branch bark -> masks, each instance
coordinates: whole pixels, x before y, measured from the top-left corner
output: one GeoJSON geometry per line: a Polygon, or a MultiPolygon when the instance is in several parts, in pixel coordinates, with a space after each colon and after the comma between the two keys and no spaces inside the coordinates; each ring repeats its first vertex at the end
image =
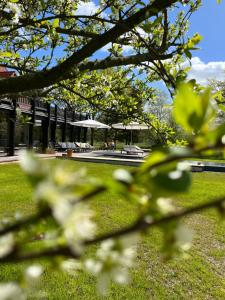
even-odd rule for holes
{"type": "MultiPolygon", "coordinates": [[[[109,43],[115,41],[119,37],[132,29],[144,20],[154,16],[161,11],[169,7],[179,0],[157,0],[143,8],[126,19],[121,21],[111,29],[104,33],[93,39],[79,50],[77,51],[62,63],[48,70],[39,71],[33,74],[24,75],[12,78],[4,79],[0,81],[0,94],[20,92],[27,90],[40,89],[51,85],[62,80],[69,78],[72,74],[76,74],[71,70],[80,63],[95,53],[99,49],[109,43]]],[[[77,74],[79,75],[79,70],[77,70],[77,74]]]]}
{"type": "MultiPolygon", "coordinates": [[[[184,217],[189,215],[203,210],[212,208],[216,208],[220,209],[225,201],[225,196],[218,198],[197,206],[181,210],[158,219],[153,220],[149,222],[149,221],[142,218],[138,220],[134,223],[129,226],[100,236],[91,240],[86,240],[83,244],[87,246],[99,243],[108,239],[114,238],[118,238],[125,235],[140,231],[144,231],[167,223],[184,217]]],[[[76,253],[67,246],[57,246],[57,244],[54,248],[31,252],[26,254],[21,254],[15,249],[7,256],[0,258],[0,263],[12,263],[36,259],[53,257],[57,256],[61,256],[74,258],[78,258],[82,255],[76,253]]]]}
{"type": "Polygon", "coordinates": [[[222,197],[218,198],[203,204],[186,209],[181,209],[181,210],[163,217],[159,219],[157,219],[150,221],[143,219],[142,218],[138,220],[133,224],[125,228],[100,236],[98,238],[85,242],[87,243],[84,244],[89,245],[103,241],[107,239],[114,238],[129,234],[135,232],[140,231],[144,231],[153,227],[159,226],[174,220],[176,220],[191,214],[196,213],[203,210],[213,208],[220,208],[223,204],[225,201],[225,196],[222,197]]]}
{"type": "Polygon", "coordinates": [[[133,64],[137,65],[145,61],[161,60],[165,60],[171,58],[172,58],[173,54],[155,54],[143,53],[145,54],[140,54],[123,57],[110,58],[102,60],[98,60],[86,62],[79,64],[78,67],[80,71],[90,70],[94,70],[105,69],[118,66],[132,65],[133,64]]]}

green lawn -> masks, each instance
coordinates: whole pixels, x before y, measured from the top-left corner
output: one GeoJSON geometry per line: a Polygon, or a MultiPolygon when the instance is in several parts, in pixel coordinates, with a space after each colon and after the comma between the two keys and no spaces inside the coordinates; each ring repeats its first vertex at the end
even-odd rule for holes
{"type": "MultiPolygon", "coordinates": [[[[178,258],[164,264],[159,253],[161,234],[157,229],[152,230],[139,247],[137,264],[132,271],[133,281],[130,286],[122,287],[113,284],[109,295],[106,299],[185,299],[225,299],[225,243],[225,225],[218,221],[218,214],[211,210],[206,212],[186,218],[186,222],[196,231],[194,246],[190,252],[190,258],[185,260],[178,258]]],[[[43,298],[39,295],[38,297],[30,296],[29,299],[103,299],[95,294],[95,281],[92,277],[82,273],[77,276],[72,277],[54,270],[50,272],[48,264],[39,289],[46,294],[43,298]]],[[[0,165],[0,216],[10,217],[17,209],[24,213],[34,211],[34,206],[31,200],[31,189],[25,177],[16,164],[0,165]]],[[[117,227],[127,223],[133,219],[134,213],[131,206],[116,198],[114,194],[107,193],[97,198],[93,204],[97,212],[97,219],[103,231],[117,227]]],[[[193,178],[194,182],[191,193],[177,197],[178,204],[185,206],[200,203],[206,199],[225,194],[225,174],[207,173],[194,173],[193,178]]],[[[86,166],[90,174],[98,177],[107,178],[117,166],[98,164],[74,162],[69,162],[71,169],[86,166]]],[[[3,265],[0,270],[0,281],[18,279],[21,273],[22,266],[3,265]]]]}

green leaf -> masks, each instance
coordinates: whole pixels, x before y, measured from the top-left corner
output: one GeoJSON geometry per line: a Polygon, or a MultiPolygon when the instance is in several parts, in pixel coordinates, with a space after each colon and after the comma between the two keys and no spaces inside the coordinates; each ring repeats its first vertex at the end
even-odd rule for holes
{"type": "Polygon", "coordinates": [[[199,43],[202,39],[202,36],[200,34],[196,33],[191,39],[189,39],[187,46],[189,49],[193,49],[195,45],[199,43]]]}
{"type": "Polygon", "coordinates": [[[140,167],[142,171],[144,171],[150,168],[156,164],[157,164],[165,160],[167,156],[167,154],[165,152],[161,151],[156,151],[154,152],[153,152],[141,166],[142,167],[140,167]]]}
{"type": "Polygon", "coordinates": [[[184,192],[188,190],[190,186],[191,182],[191,177],[189,172],[187,171],[183,171],[175,169],[176,170],[172,170],[163,172],[157,172],[152,178],[153,182],[159,187],[162,189],[174,192],[184,192]]]}
{"type": "Polygon", "coordinates": [[[185,49],[184,52],[186,56],[190,59],[192,58],[192,56],[191,52],[187,49],[185,49]]]}
{"type": "Polygon", "coordinates": [[[7,57],[11,57],[14,55],[10,52],[5,52],[7,51],[3,52],[0,52],[0,56],[7,57]]]}
{"type": "Polygon", "coordinates": [[[186,130],[192,132],[199,133],[199,131],[203,131],[208,128],[210,122],[213,118],[215,114],[215,111],[210,102],[210,98],[211,94],[209,89],[205,90],[205,92],[201,94],[197,94],[192,88],[191,84],[183,84],[179,86],[177,93],[175,97],[174,104],[173,115],[176,122],[180,125],[186,130]]]}
{"type": "Polygon", "coordinates": [[[219,109],[220,109],[225,112],[225,105],[223,104],[218,104],[219,109]]]}
{"type": "Polygon", "coordinates": [[[214,129],[209,132],[206,136],[206,140],[210,142],[213,146],[214,145],[221,142],[222,137],[225,135],[225,123],[222,124],[218,126],[214,129]]]}
{"type": "Polygon", "coordinates": [[[59,18],[57,18],[55,19],[54,20],[52,24],[52,27],[55,28],[59,27],[59,18]]]}

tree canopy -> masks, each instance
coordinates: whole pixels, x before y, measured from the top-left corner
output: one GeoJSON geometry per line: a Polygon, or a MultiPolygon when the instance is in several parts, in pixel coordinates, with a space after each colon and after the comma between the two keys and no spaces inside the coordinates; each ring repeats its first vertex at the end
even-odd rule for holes
{"type": "Polygon", "coordinates": [[[17,70],[20,76],[0,80],[0,94],[10,94],[51,87],[65,80],[78,80],[84,73],[121,66],[137,66],[143,63],[142,69],[149,70],[149,79],[154,80],[158,78],[162,79],[174,89],[177,80],[184,77],[183,71],[178,66],[183,57],[191,57],[191,52],[201,37],[197,34],[190,38],[186,37],[186,33],[188,26],[188,20],[193,12],[200,6],[201,1],[182,1],[172,0],[142,1],[127,0],[109,1],[97,1],[94,10],[83,13],[81,8],[87,1],[67,1],[51,0],[39,1],[17,0],[2,0],[0,6],[0,38],[1,42],[0,51],[0,65],[17,70]],[[108,53],[105,57],[96,54],[104,47],[108,47],[108,53]],[[176,63],[178,68],[173,68],[176,63]]]}

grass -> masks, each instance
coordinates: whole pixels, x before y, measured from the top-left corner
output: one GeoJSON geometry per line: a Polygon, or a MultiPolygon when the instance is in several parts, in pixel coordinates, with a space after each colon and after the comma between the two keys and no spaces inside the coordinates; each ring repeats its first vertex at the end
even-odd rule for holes
{"type": "MultiPolygon", "coordinates": [[[[224,254],[225,246],[224,224],[218,221],[218,215],[213,209],[203,213],[191,216],[184,220],[195,230],[195,242],[187,260],[179,258],[163,263],[159,251],[162,237],[160,231],[156,229],[150,231],[139,247],[137,263],[132,272],[133,281],[129,286],[121,287],[113,284],[106,300],[129,299],[225,299],[225,293],[225,263],[224,254]]],[[[81,273],[77,276],[71,277],[55,270],[45,261],[46,269],[40,287],[36,287],[46,296],[40,296],[35,297],[30,295],[29,299],[58,299],[62,300],[73,299],[103,299],[96,295],[94,279],[86,274],[81,273]]],[[[0,165],[0,216],[10,216],[18,210],[26,214],[34,211],[34,205],[31,200],[32,189],[17,164],[0,165]]],[[[93,204],[96,210],[99,226],[103,231],[118,227],[128,223],[134,218],[133,205],[129,205],[112,193],[106,193],[96,199],[93,204]]],[[[189,194],[177,196],[178,205],[187,206],[198,204],[206,200],[225,194],[225,175],[213,173],[193,173],[193,186],[189,194]]],[[[91,175],[107,179],[117,166],[90,163],[70,162],[70,168],[76,169],[85,165],[91,175]]],[[[0,281],[17,279],[21,275],[23,264],[18,265],[2,265],[0,271],[0,281]]],[[[92,248],[89,253],[94,253],[92,248]]]]}

